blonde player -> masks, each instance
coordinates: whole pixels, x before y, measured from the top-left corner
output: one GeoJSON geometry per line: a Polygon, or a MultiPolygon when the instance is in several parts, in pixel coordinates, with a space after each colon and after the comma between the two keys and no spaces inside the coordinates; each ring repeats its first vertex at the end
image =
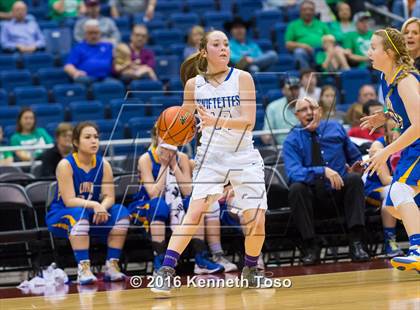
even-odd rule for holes
{"type": "Polygon", "coordinates": [[[253,148],[252,131],[256,117],[255,88],[253,80],[249,73],[228,67],[230,56],[229,40],[222,31],[211,31],[206,33],[200,44],[199,52],[189,57],[181,66],[181,77],[185,84],[183,108],[193,113],[197,110],[201,121],[202,135],[195,160],[196,162],[193,174],[193,189],[190,206],[181,225],[174,231],[168,246],[162,266],[157,273],[152,292],[170,295],[173,277],[175,273],[174,269],[180,256],[196,231],[201,218],[212,204],[223,194],[224,185],[230,182],[235,192],[236,210],[243,216],[246,227],[245,248],[245,266],[242,272],[242,277],[247,280],[249,286],[254,287],[262,282],[263,274],[257,268],[257,263],[265,237],[265,212],[267,208],[267,201],[264,180],[264,164],[259,152],[253,148]]]}

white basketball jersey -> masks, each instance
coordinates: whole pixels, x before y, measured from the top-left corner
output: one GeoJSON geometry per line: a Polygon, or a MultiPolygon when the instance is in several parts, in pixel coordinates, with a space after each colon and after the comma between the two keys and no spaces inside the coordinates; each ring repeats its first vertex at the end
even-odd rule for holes
{"type": "Polygon", "coordinates": [[[219,127],[223,118],[236,118],[240,117],[240,106],[247,103],[241,102],[239,91],[239,76],[241,71],[237,69],[231,68],[224,82],[216,87],[212,86],[202,75],[197,75],[195,79],[195,100],[196,104],[204,106],[206,110],[215,116],[220,117],[217,128],[207,127],[203,128],[202,135],[200,141],[202,147],[208,147],[212,150],[219,150],[233,152],[241,150],[249,149],[253,147],[252,133],[248,130],[244,131],[219,127]]]}

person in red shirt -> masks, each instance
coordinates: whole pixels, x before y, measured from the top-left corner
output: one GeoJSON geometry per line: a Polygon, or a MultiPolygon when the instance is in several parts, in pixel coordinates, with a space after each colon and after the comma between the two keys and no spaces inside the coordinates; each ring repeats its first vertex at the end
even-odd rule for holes
{"type": "MultiPolygon", "coordinates": [[[[348,135],[351,137],[355,137],[360,138],[367,139],[371,141],[375,141],[376,140],[384,135],[384,130],[382,127],[377,129],[374,133],[370,135],[370,130],[368,129],[363,129],[359,126],[354,126],[349,130],[348,135]]],[[[383,106],[379,101],[375,100],[369,100],[363,107],[363,114],[367,116],[373,115],[375,113],[383,110],[383,106]]]]}

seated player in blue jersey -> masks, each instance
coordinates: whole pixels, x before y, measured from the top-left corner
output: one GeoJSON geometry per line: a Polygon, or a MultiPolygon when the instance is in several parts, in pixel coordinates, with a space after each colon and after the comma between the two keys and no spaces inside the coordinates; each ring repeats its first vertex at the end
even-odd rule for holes
{"type": "MultiPolygon", "coordinates": [[[[388,194],[392,178],[393,171],[391,163],[391,159],[388,159],[386,164],[381,166],[377,174],[376,172],[372,175],[364,174],[363,176],[366,200],[367,204],[368,204],[381,209],[381,214],[384,236],[385,253],[388,257],[392,257],[404,254],[396,242],[396,220],[386,207],[382,207],[384,201],[388,194]]],[[[399,135],[399,128],[396,127],[397,125],[392,119],[388,119],[385,124],[385,135],[373,142],[369,151],[369,156],[374,156],[376,152],[382,149],[394,141],[399,135]]]]}
{"type": "Polygon", "coordinates": [[[119,281],[124,279],[124,274],[120,272],[118,262],[125,240],[129,223],[129,213],[124,206],[115,204],[113,177],[112,170],[109,162],[104,159],[98,154],[99,146],[99,132],[97,126],[90,122],[81,122],[74,128],[72,140],[74,152],[60,161],[57,167],[56,172],[58,187],[54,200],[46,216],[46,221],[49,230],[55,237],[69,238],[78,266],[78,284],[91,284],[97,280],[90,269],[89,250],[89,242],[90,236],[98,236],[107,241],[108,250],[104,276],[105,281],[119,281]]]}
{"type": "MultiPolygon", "coordinates": [[[[176,147],[162,142],[156,135],[156,128],[152,128],[152,143],[148,151],[139,157],[138,166],[140,178],[140,189],[133,201],[128,207],[130,213],[134,224],[143,226],[146,230],[150,232],[154,254],[154,270],[158,270],[161,266],[167,246],[165,238],[166,224],[169,223],[172,229],[181,222],[189,203],[189,199],[192,189],[192,172],[189,160],[187,155],[178,151],[176,147]]],[[[195,262],[194,273],[199,274],[215,273],[223,270],[223,266],[212,262],[208,256],[207,249],[204,239],[204,216],[201,220],[200,228],[192,240],[192,244],[195,254],[195,262]]]]}

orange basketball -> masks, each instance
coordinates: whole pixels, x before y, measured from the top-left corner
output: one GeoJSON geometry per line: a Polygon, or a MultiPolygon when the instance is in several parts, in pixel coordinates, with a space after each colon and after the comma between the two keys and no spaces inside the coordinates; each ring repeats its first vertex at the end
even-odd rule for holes
{"type": "Polygon", "coordinates": [[[178,146],[184,145],[188,143],[194,138],[196,131],[196,125],[195,118],[194,114],[184,110],[179,106],[173,106],[164,110],[159,117],[156,127],[158,136],[166,143],[173,145],[178,146]]]}

